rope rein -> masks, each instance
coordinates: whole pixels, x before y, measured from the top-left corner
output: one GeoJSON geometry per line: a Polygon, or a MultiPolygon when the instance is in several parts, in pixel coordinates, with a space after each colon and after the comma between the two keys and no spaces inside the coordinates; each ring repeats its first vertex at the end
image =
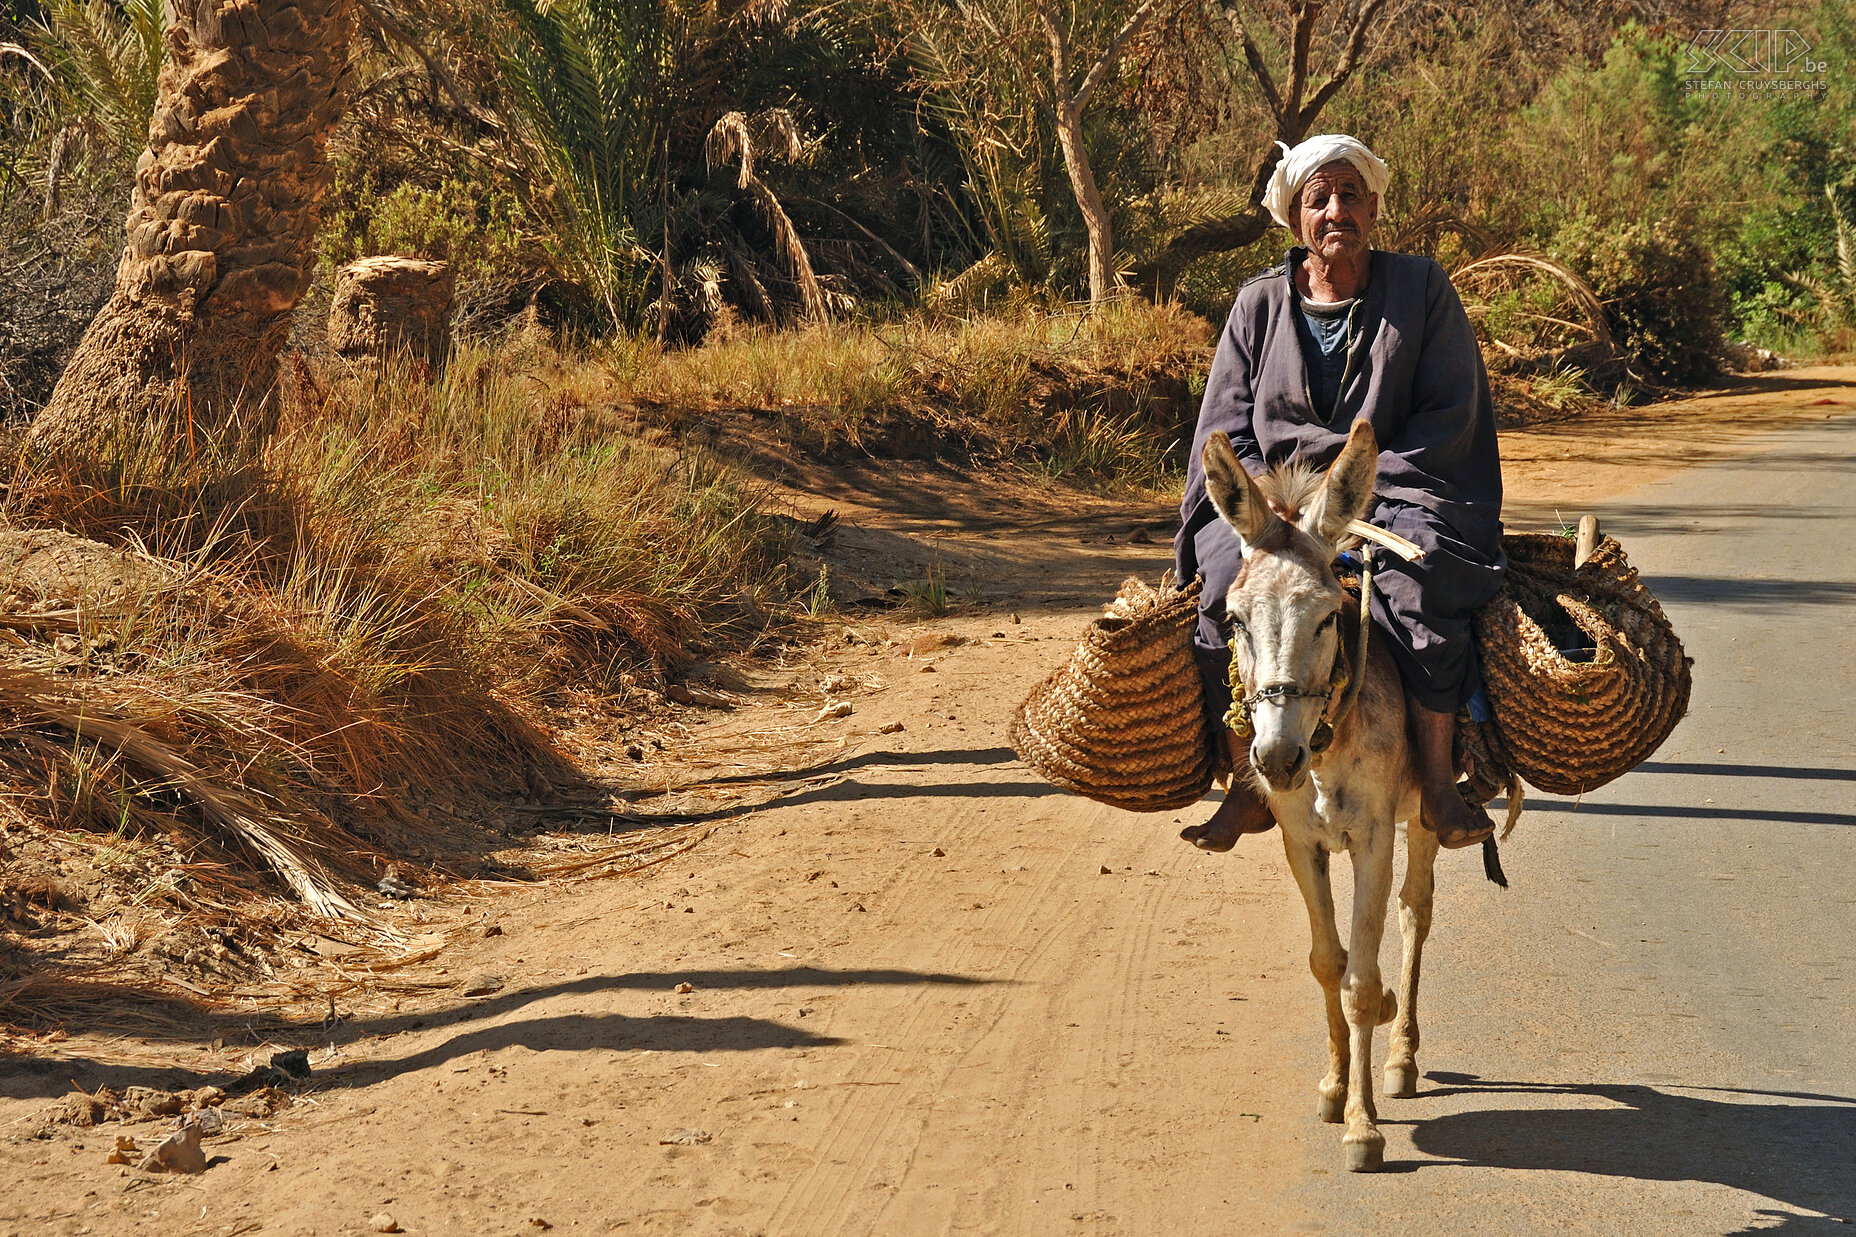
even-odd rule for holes
{"type": "Polygon", "coordinates": [[[1320,754],[1333,743],[1335,729],[1344,722],[1356,704],[1364,681],[1371,626],[1370,600],[1374,570],[1374,548],[1371,542],[1361,545],[1360,604],[1359,621],[1351,648],[1345,638],[1339,643],[1326,691],[1309,690],[1292,683],[1273,684],[1248,695],[1238,667],[1236,635],[1229,642],[1231,654],[1227,680],[1232,690],[1232,703],[1223,723],[1242,740],[1251,740],[1256,735],[1251,710],[1261,702],[1294,699],[1326,699],[1328,706],[1309,739],[1310,751],[1320,754]]]}
{"type": "MultiPolygon", "coordinates": [[[[1373,545],[1369,542],[1362,545],[1360,551],[1362,563],[1359,624],[1352,664],[1357,668],[1343,688],[1340,701],[1330,722],[1327,740],[1313,750],[1322,751],[1332,740],[1332,727],[1337,726],[1349,715],[1357,702],[1366,678],[1366,665],[1372,625],[1371,610],[1371,593],[1375,566],[1375,553],[1373,545]]],[[[1321,729],[1317,726],[1317,739],[1321,729]]]]}

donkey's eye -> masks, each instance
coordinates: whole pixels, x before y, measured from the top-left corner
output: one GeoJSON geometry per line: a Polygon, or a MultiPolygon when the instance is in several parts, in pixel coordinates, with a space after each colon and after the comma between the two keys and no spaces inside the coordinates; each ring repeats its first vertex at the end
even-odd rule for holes
{"type": "Polygon", "coordinates": [[[1329,615],[1321,621],[1317,628],[1317,635],[1321,634],[1336,624],[1338,617],[1338,612],[1329,615]]]}

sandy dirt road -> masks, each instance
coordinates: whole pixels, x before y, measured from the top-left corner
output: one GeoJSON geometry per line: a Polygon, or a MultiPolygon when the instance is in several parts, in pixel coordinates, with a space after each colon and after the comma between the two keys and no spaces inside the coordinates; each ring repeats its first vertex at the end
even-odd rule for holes
{"type": "MultiPolygon", "coordinates": [[[[0,1096],[0,1233],[361,1233],[383,1211],[408,1233],[1055,1234],[1843,1231],[1856,1212],[1856,1038],[1848,1019],[1856,942],[1856,772],[1851,560],[1818,533],[1856,515],[1856,374],[1828,371],[1662,420],[1508,436],[1515,523],[1525,526],[1562,501],[1601,510],[1664,597],[1698,660],[1695,711],[1653,764],[1579,806],[1540,801],[1504,852],[1515,889],[1487,886],[1473,853],[1444,856],[1427,985],[1420,1099],[1384,1102],[1390,1172],[1370,1179],[1343,1173],[1337,1131],[1312,1118],[1322,1039],[1303,914],[1273,834],[1212,857],[1175,840],[1183,815],[1132,816],[1057,793],[1012,759],[1003,738],[1007,715],[1124,574],[1158,575],[1165,542],[1127,544],[1153,512],[1096,509],[1022,537],[943,516],[891,521],[850,504],[849,550],[914,539],[952,563],[1012,572],[1018,596],[931,626],[856,624],[868,642],[821,649],[791,677],[849,676],[853,716],[813,727],[845,740],[831,769],[769,806],[706,832],[695,848],[638,876],[434,903],[431,913],[481,930],[403,982],[286,1032],[229,1019],[159,1044],[73,1038],[30,1059],[5,1061],[0,1096]],[[69,1087],[183,1086],[221,1079],[281,1046],[310,1048],[314,1082],[286,1112],[232,1122],[202,1177],[153,1179],[105,1163],[115,1126],[25,1136],[69,1087]],[[1569,464],[1599,457],[1611,488],[1569,464]]],[[[711,745],[803,726],[818,696],[782,706],[773,694],[701,734],[711,745]]]]}

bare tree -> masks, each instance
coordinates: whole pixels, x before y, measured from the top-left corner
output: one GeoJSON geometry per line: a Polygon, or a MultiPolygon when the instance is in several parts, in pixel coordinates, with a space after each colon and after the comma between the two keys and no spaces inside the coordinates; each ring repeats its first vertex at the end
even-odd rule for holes
{"type": "Polygon", "coordinates": [[[1084,222],[1089,244],[1088,270],[1091,305],[1099,305],[1111,296],[1118,279],[1112,267],[1113,231],[1111,216],[1101,197],[1083,142],[1082,113],[1101,82],[1115,68],[1132,39],[1156,8],[1156,0],[1144,0],[1127,19],[1077,83],[1073,74],[1073,52],[1070,26],[1049,0],[1036,0],[1035,9],[1049,42],[1053,120],[1067,172],[1084,222]]]}
{"type": "Polygon", "coordinates": [[[82,451],[120,419],[135,421],[177,411],[208,432],[221,428],[241,409],[259,409],[270,392],[292,313],[309,281],[322,196],[327,185],[326,140],[344,108],[349,43],[354,25],[354,0],[167,0],[167,54],[126,226],[127,240],[112,296],[90,325],[30,434],[37,451],[82,451]]]}
{"type": "MultiPolygon", "coordinates": [[[[1368,30],[1383,9],[1386,0],[1354,0],[1340,17],[1345,33],[1340,36],[1341,51],[1332,70],[1320,84],[1310,89],[1310,58],[1320,17],[1326,5],[1320,0],[1291,0],[1289,8],[1288,66],[1280,82],[1270,68],[1246,18],[1242,0],[1222,0],[1224,16],[1239,39],[1248,71],[1274,119],[1277,139],[1292,147],[1304,139],[1322,110],[1357,70],[1366,49],[1368,30]]],[[[1182,269],[1196,258],[1243,247],[1261,238],[1273,221],[1260,203],[1282,154],[1273,143],[1256,164],[1247,211],[1198,224],[1173,238],[1158,255],[1134,271],[1134,284],[1157,299],[1170,295],[1182,269]]]]}
{"type": "Polygon", "coordinates": [[[1113,265],[1114,227],[1086,147],[1083,115],[1158,11],[1181,0],[904,0],[918,28],[909,38],[912,66],[927,87],[928,103],[953,131],[998,255],[1029,279],[1034,265],[1050,266],[1041,191],[1056,188],[1051,154],[1057,154],[1087,234],[1089,290],[1092,304],[1112,296],[1119,281],[1113,265]]]}

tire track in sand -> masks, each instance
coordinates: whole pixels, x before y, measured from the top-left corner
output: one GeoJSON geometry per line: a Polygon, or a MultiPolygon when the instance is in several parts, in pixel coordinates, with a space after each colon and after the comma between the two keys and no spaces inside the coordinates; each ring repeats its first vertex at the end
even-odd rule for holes
{"type": "MultiPolygon", "coordinates": [[[[840,1088],[813,1165],[786,1189],[769,1216],[767,1233],[1147,1232],[1163,1214],[1171,1231],[1218,1231],[1234,1217],[1206,1193],[1227,1179],[1235,1141],[1253,1165],[1295,1155],[1281,1122],[1265,1133],[1236,1114],[1262,1101],[1239,1097],[1216,1071],[1223,1064],[1181,1002],[1200,1002],[1207,1017],[1226,1013],[1219,969],[1195,957],[1168,961],[1168,936],[1198,948],[1181,926],[1197,917],[1234,940],[1230,969],[1254,972],[1259,949],[1277,971],[1294,935],[1239,921],[1280,899],[1250,859],[1208,856],[1182,846],[1168,817],[1140,817],[1053,795],[1014,801],[1012,825],[1001,830],[996,796],[936,798],[947,810],[933,831],[964,864],[932,877],[898,868],[875,898],[894,921],[932,927],[897,941],[891,965],[974,976],[992,983],[958,992],[922,987],[887,990],[858,1003],[853,1026],[834,1021],[831,1032],[861,1044],[836,1070],[840,1088]]],[[[976,779],[980,784],[1021,778],[1013,765],[976,779]]]]}

